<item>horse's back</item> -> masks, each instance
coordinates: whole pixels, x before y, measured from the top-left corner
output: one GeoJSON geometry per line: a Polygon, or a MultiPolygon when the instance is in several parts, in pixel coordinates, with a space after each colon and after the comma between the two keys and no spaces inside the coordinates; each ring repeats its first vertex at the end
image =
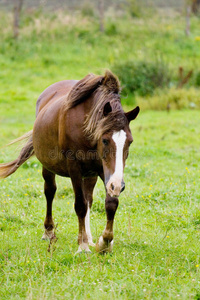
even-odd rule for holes
{"type": "Polygon", "coordinates": [[[52,102],[51,103],[68,94],[71,89],[78,81],[76,80],[64,80],[55,83],[46,88],[39,97],[36,104],[36,116],[37,116],[39,112],[44,106],[50,102],[52,102]]]}

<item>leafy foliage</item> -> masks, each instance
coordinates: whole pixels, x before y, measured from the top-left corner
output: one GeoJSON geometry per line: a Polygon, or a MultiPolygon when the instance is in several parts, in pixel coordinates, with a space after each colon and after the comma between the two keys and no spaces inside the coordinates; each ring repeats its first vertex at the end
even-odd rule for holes
{"type": "Polygon", "coordinates": [[[131,16],[133,17],[137,17],[141,16],[142,6],[139,2],[138,0],[127,0],[128,11],[131,16]]]}
{"type": "Polygon", "coordinates": [[[91,2],[87,0],[88,1],[84,1],[81,7],[81,12],[84,17],[94,17],[95,15],[94,7],[91,2]]]}
{"type": "Polygon", "coordinates": [[[170,79],[169,75],[169,71],[166,65],[162,62],[156,62],[138,61],[134,62],[132,61],[128,61],[124,63],[115,64],[113,67],[114,72],[118,75],[121,81],[126,92],[136,93],[142,96],[152,95],[156,88],[162,88],[168,86],[170,79]]]}
{"type": "Polygon", "coordinates": [[[196,75],[196,79],[195,82],[196,86],[200,87],[200,71],[198,71],[196,75]]]}
{"type": "Polygon", "coordinates": [[[161,90],[161,89],[155,91],[154,95],[150,97],[137,97],[137,103],[141,108],[142,109],[165,110],[178,109],[178,110],[185,109],[200,109],[199,92],[197,89],[190,87],[192,88],[185,89],[181,89],[173,88],[161,90]]]}

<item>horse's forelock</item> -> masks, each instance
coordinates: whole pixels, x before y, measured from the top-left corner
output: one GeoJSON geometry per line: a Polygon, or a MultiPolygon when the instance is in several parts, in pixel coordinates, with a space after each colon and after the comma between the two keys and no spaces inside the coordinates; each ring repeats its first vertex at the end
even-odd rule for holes
{"type": "Polygon", "coordinates": [[[75,84],[69,93],[67,97],[65,105],[65,109],[67,110],[74,107],[83,102],[93,93],[94,100],[91,106],[91,109],[85,120],[84,127],[84,131],[87,137],[94,142],[98,140],[101,135],[108,131],[113,130],[118,130],[122,129],[125,125],[126,118],[123,111],[121,105],[119,91],[120,93],[120,84],[118,79],[111,71],[107,70],[104,76],[98,76],[93,74],[89,74],[75,84]],[[103,114],[103,108],[108,101],[112,108],[112,112],[105,117],[103,114]]]}
{"type": "Polygon", "coordinates": [[[95,143],[103,134],[109,131],[117,131],[122,129],[126,126],[127,120],[121,105],[120,97],[119,92],[120,88],[118,79],[109,71],[107,71],[101,85],[98,88],[95,92],[94,97],[94,101],[91,110],[86,118],[84,126],[84,130],[87,137],[95,143]],[[104,116],[104,107],[108,102],[110,103],[112,110],[108,115],[104,116]]]}
{"type": "Polygon", "coordinates": [[[94,141],[98,141],[102,136],[104,134],[109,132],[110,131],[119,131],[124,128],[127,124],[127,119],[124,113],[120,110],[116,111],[111,112],[108,116],[107,116],[103,118],[97,123],[96,128],[94,132],[94,141]]]}

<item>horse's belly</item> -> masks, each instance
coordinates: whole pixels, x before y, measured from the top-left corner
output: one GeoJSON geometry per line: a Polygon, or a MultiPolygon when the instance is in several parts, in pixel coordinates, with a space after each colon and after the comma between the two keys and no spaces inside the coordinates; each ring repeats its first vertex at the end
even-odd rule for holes
{"type": "Polygon", "coordinates": [[[58,137],[58,131],[56,127],[48,124],[44,122],[38,122],[38,120],[37,119],[34,126],[33,135],[33,142],[34,152],[37,158],[45,168],[53,173],[57,174],[61,176],[65,176],[68,177],[67,158],[60,147],[59,148],[58,137]]]}
{"type": "Polygon", "coordinates": [[[63,165],[62,167],[58,165],[55,165],[43,164],[44,168],[45,168],[51,172],[57,175],[65,177],[70,177],[67,169],[63,168],[63,165]]]}
{"type": "Polygon", "coordinates": [[[45,147],[44,146],[42,152],[40,146],[38,150],[37,147],[34,147],[36,157],[46,169],[58,175],[68,177],[69,175],[67,165],[67,160],[64,156],[62,152],[63,151],[59,151],[58,147],[52,148],[49,147],[45,149],[45,147]]]}

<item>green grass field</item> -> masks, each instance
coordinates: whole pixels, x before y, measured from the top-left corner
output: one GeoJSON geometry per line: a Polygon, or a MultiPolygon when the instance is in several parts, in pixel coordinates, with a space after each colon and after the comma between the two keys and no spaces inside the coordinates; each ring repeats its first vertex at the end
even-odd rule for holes
{"type": "MultiPolygon", "coordinates": [[[[41,166],[35,157],[25,164],[14,174],[0,183],[0,299],[135,299],[200,299],[200,192],[199,185],[200,171],[198,167],[200,159],[199,145],[200,127],[198,110],[173,110],[169,112],[142,111],[131,126],[134,140],[127,163],[125,174],[126,189],[120,197],[120,203],[116,214],[114,230],[114,253],[101,256],[93,248],[91,254],[76,255],[78,224],[73,205],[74,197],[70,180],[58,177],[57,182],[58,188],[53,207],[54,219],[57,226],[57,242],[49,247],[48,243],[41,240],[46,207],[41,172],[41,166]]],[[[99,33],[97,23],[92,27],[91,20],[85,19],[81,22],[75,18],[71,25],[71,17],[38,17],[35,21],[30,17],[24,18],[20,39],[16,42],[11,39],[10,17],[2,13],[0,17],[2,41],[0,45],[1,84],[0,95],[0,147],[33,128],[36,98],[50,84],[58,80],[83,78],[88,72],[101,73],[107,68],[111,68],[115,61],[128,59],[153,58],[155,53],[162,54],[172,70],[182,64],[187,68],[198,66],[199,52],[198,30],[199,22],[196,18],[192,20],[192,36],[186,39],[183,30],[183,21],[182,17],[144,19],[108,20],[105,34],[99,33]]],[[[94,195],[94,202],[91,214],[91,225],[94,241],[98,239],[104,229],[106,220],[104,208],[105,194],[103,184],[98,180],[94,195]]],[[[20,145],[0,149],[0,162],[5,162],[15,158],[20,150],[20,145]]],[[[126,109],[133,107],[136,100],[131,96],[122,99],[126,109]]],[[[198,88],[194,91],[198,96],[198,88]]]]}
{"type": "MultiPolygon", "coordinates": [[[[199,182],[200,172],[198,166],[200,159],[198,137],[200,133],[199,112],[191,111],[176,111],[169,113],[148,111],[141,114],[132,125],[133,134],[135,141],[130,153],[125,172],[126,189],[120,197],[120,204],[118,209],[114,229],[115,237],[114,252],[103,257],[92,250],[92,254],[75,256],[77,249],[77,232],[78,228],[77,219],[73,207],[74,198],[72,188],[69,179],[58,178],[58,190],[54,203],[54,216],[57,227],[57,241],[48,253],[48,243],[41,240],[43,232],[43,221],[45,214],[45,199],[43,193],[43,184],[41,176],[41,167],[35,158],[18,170],[15,174],[1,182],[0,209],[0,236],[1,244],[0,257],[1,283],[0,294],[1,299],[94,299],[99,298],[106,299],[198,299],[200,295],[199,283],[200,279],[200,256],[199,252],[200,242],[200,202],[199,182]]],[[[105,195],[102,183],[98,182],[94,196],[94,201],[91,217],[91,227],[95,242],[104,228],[105,224],[104,199],[105,195]]],[[[7,149],[2,149],[0,158],[15,157],[16,149],[6,154],[7,149]]]]}

